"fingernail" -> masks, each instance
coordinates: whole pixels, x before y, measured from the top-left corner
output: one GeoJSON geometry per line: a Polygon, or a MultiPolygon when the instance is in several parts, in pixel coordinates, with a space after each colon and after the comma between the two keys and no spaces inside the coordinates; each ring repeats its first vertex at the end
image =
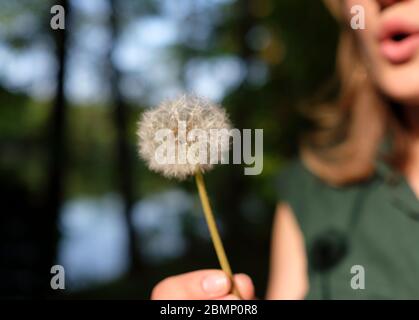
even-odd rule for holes
{"type": "Polygon", "coordinates": [[[222,275],[211,275],[206,277],[205,277],[202,282],[202,287],[205,292],[211,294],[224,293],[227,289],[228,284],[227,277],[222,275]]]}

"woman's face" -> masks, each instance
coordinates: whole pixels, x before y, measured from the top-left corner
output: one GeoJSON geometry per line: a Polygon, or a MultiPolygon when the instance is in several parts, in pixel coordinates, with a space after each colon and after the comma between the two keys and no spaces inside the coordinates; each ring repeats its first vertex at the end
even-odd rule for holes
{"type": "Polygon", "coordinates": [[[369,74],[380,90],[391,99],[403,104],[419,106],[419,0],[343,0],[348,21],[357,16],[356,6],[361,6],[365,13],[365,29],[355,30],[357,38],[360,43],[369,74]],[[352,7],[354,11],[351,13],[352,7]]]}

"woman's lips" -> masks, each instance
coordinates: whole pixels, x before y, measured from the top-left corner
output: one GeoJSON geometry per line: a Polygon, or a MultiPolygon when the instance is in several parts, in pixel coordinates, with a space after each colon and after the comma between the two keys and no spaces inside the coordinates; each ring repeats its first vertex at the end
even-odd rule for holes
{"type": "Polygon", "coordinates": [[[383,57],[393,64],[399,64],[407,62],[414,57],[419,47],[419,27],[408,24],[400,20],[392,20],[384,23],[380,29],[378,36],[380,51],[383,57]]]}

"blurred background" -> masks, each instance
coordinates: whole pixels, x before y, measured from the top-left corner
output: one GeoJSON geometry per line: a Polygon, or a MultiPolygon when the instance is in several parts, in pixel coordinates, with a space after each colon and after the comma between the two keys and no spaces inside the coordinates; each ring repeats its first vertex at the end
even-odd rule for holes
{"type": "Polygon", "coordinates": [[[243,176],[243,167],[236,165],[219,166],[205,178],[221,231],[225,247],[234,271],[247,273],[254,279],[259,297],[263,297],[267,282],[271,226],[277,195],[273,182],[275,177],[297,153],[299,135],[309,126],[298,110],[327,95],[335,85],[334,60],[338,28],[320,0],[80,0],[0,0],[0,293],[1,297],[74,298],[125,298],[148,299],[153,285],[166,276],[202,268],[219,268],[192,179],[181,183],[168,180],[148,171],[136,153],[136,121],[144,110],[186,91],[203,95],[221,104],[227,109],[236,128],[264,128],[264,170],[260,176],[243,176]],[[52,30],[50,8],[56,4],[63,5],[66,13],[64,30],[52,30]],[[65,268],[65,290],[51,290],[51,266],[59,264],[65,268]]]}

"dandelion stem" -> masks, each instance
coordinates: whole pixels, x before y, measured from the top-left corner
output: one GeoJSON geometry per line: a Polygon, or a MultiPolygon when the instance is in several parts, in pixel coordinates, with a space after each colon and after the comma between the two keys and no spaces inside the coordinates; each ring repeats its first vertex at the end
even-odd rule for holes
{"type": "Polygon", "coordinates": [[[210,204],[207,193],[205,185],[203,176],[199,168],[195,171],[195,178],[200,197],[201,202],[206,220],[212,240],[215,249],[221,268],[226,274],[230,278],[232,286],[232,293],[238,297],[241,298],[240,294],[234,284],[232,271],[229,263],[221,240],[210,204]]]}

